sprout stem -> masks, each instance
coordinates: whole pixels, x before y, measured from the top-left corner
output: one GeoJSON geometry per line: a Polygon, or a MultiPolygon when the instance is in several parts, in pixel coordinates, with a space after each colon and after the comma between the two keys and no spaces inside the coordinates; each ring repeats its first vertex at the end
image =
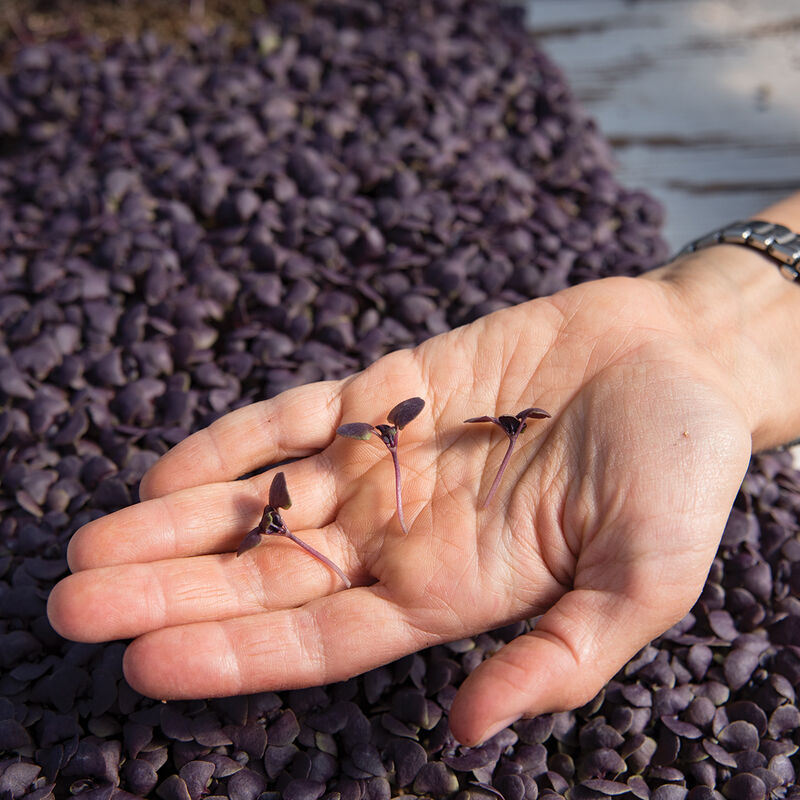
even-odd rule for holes
{"type": "Polygon", "coordinates": [[[283,534],[293,541],[304,549],[310,554],[325,564],[335,572],[341,579],[347,588],[351,588],[351,582],[339,567],[327,557],[308,544],[303,541],[288,530],[283,534]]]}
{"type": "Polygon", "coordinates": [[[519,434],[519,430],[510,439],[507,449],[496,476],[484,502],[481,508],[486,508],[489,504],[496,491],[505,470],[509,462],[511,454],[519,434]]]}
{"type": "Polygon", "coordinates": [[[398,519],[403,532],[408,536],[408,530],[405,523],[402,507],[401,488],[401,478],[396,448],[390,448],[391,453],[394,465],[396,488],[396,500],[398,519]]]}

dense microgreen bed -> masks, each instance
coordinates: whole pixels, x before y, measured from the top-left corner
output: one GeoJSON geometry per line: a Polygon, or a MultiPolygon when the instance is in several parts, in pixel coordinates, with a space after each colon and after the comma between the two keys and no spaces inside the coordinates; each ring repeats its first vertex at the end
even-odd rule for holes
{"type": "Polygon", "coordinates": [[[588,707],[517,723],[477,749],[458,748],[448,732],[447,713],[457,685],[480,661],[527,627],[524,623],[418,653],[344,683],[300,691],[162,704],[133,692],[121,675],[122,643],[75,645],[56,636],[44,616],[47,591],[66,571],[65,548],[70,535],[87,521],[135,502],[141,474],[170,446],[224,413],[304,382],[346,375],[380,356],[500,308],[589,278],[641,272],[665,259],[656,202],[615,182],[604,141],[576,107],[560,74],[525,32],[520,10],[486,0],[358,1],[271,4],[269,18],[253,22],[251,44],[235,48],[223,33],[196,36],[184,53],[147,36],[120,45],[48,44],[21,50],[0,91],[0,797],[157,797],[167,800],[225,796],[238,800],[382,800],[401,795],[519,800],[541,797],[734,798],[797,797],[795,773],[800,726],[795,694],[800,678],[800,542],[797,533],[800,481],[785,454],[753,461],[702,596],[688,618],[642,651],[588,707]]]}

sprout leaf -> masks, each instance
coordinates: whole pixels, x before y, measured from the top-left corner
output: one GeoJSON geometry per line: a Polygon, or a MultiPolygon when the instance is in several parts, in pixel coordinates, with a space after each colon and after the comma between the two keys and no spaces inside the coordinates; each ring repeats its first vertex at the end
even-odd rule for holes
{"type": "Polygon", "coordinates": [[[237,557],[241,555],[248,550],[255,547],[260,543],[262,535],[259,528],[254,528],[241,542],[237,550],[237,557]]]}
{"type": "Polygon", "coordinates": [[[396,405],[387,415],[387,421],[400,430],[417,416],[422,410],[425,404],[424,400],[419,397],[412,397],[396,405]]]}
{"type": "Polygon", "coordinates": [[[269,504],[273,509],[282,508],[291,508],[291,500],[288,491],[285,475],[283,472],[279,472],[274,478],[270,487],[269,494],[269,504]]]}
{"type": "Polygon", "coordinates": [[[551,414],[540,408],[536,407],[532,407],[524,410],[515,415],[520,421],[530,417],[539,419],[544,418],[550,418],[551,414]]]}
{"type": "Polygon", "coordinates": [[[356,422],[342,425],[336,431],[339,435],[351,438],[368,440],[374,431],[373,426],[367,423],[356,422]]]}

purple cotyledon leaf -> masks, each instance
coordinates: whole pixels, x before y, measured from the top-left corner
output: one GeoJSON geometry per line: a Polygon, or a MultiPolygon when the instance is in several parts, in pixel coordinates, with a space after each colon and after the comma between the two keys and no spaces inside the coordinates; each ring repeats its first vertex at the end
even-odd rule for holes
{"type": "Polygon", "coordinates": [[[414,397],[398,403],[387,415],[387,420],[400,431],[421,412],[425,404],[424,400],[419,397],[414,397]]]}
{"type": "Polygon", "coordinates": [[[291,507],[291,500],[289,495],[284,472],[279,472],[272,481],[269,492],[269,505],[274,508],[282,508],[287,509],[291,507]]]}
{"type": "Polygon", "coordinates": [[[366,440],[375,432],[373,426],[367,423],[354,422],[342,425],[337,428],[337,434],[345,437],[366,440]]]}

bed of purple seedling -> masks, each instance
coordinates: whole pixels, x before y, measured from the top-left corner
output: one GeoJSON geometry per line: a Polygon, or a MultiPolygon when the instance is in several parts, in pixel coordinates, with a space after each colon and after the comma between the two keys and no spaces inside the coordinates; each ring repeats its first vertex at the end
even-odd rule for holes
{"type": "Polygon", "coordinates": [[[121,676],[122,643],[74,644],[57,637],[44,616],[47,591],[66,571],[65,548],[70,535],[89,520],[135,502],[140,475],[169,447],[226,412],[306,381],[342,377],[385,354],[510,304],[598,276],[639,273],[666,258],[655,201],[618,185],[603,139],[574,103],[560,73],[524,31],[521,12],[487,0],[357,1],[270,4],[270,18],[253,23],[251,44],[236,48],[223,33],[196,36],[185,50],[160,44],[153,35],[111,46],[52,44],[23,49],[0,83],[0,682],[0,798],[45,797],[273,800],[385,800],[402,795],[517,800],[551,797],[756,798],[798,797],[795,774],[800,728],[795,692],[800,681],[800,545],[797,522],[800,482],[786,455],[771,454],[752,462],[701,599],[684,621],[642,651],[588,707],[517,723],[477,749],[459,748],[448,733],[447,711],[461,679],[527,624],[426,650],[341,684],[297,691],[162,704],[133,692],[121,676]]]}

